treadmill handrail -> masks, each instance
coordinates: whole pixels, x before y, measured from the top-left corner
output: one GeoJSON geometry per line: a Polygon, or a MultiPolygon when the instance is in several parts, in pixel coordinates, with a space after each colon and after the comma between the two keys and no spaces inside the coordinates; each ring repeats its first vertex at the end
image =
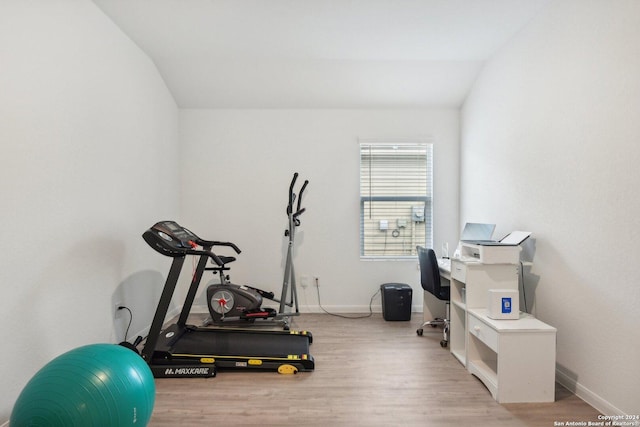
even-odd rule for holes
{"type": "Polygon", "coordinates": [[[204,247],[225,246],[230,247],[238,254],[242,253],[241,252],[241,250],[234,243],[230,242],[215,241],[211,241],[199,238],[194,242],[201,246],[204,247]]]}
{"type": "Polygon", "coordinates": [[[217,265],[221,267],[225,265],[224,263],[216,254],[209,250],[205,250],[189,249],[185,251],[185,254],[194,255],[205,255],[212,259],[217,265]]]}

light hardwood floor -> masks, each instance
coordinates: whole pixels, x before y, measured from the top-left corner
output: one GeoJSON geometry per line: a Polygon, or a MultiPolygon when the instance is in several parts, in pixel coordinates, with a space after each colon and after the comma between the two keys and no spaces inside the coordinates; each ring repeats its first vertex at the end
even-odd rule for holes
{"type": "MultiPolygon", "coordinates": [[[[251,425],[272,426],[522,426],[546,427],[554,426],[554,422],[581,421],[597,421],[598,412],[558,384],[555,403],[497,404],[481,382],[467,372],[448,350],[440,347],[441,334],[436,330],[425,330],[424,337],[417,337],[416,332],[422,316],[414,312],[411,322],[386,322],[379,313],[367,319],[349,320],[324,314],[305,314],[294,319],[294,328],[312,331],[314,338],[311,351],[316,363],[315,371],[282,376],[274,372],[236,371],[222,371],[213,379],[156,379],[156,400],[150,426],[247,426],[251,425]]],[[[199,324],[198,315],[193,315],[190,323],[199,324]]]]}

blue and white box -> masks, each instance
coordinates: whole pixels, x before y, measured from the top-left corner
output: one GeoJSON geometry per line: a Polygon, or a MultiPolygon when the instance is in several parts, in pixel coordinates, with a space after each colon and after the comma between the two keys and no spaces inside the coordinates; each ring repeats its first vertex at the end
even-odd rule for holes
{"type": "Polygon", "coordinates": [[[487,317],[494,319],[519,319],[519,294],[518,290],[504,289],[490,289],[488,292],[488,302],[487,317]]]}

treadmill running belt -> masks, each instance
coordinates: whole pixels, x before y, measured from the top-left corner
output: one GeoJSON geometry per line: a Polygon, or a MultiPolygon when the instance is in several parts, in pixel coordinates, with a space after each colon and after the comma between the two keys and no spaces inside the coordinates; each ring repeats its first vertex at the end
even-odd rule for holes
{"type": "Polygon", "coordinates": [[[270,357],[285,357],[289,355],[300,355],[309,353],[309,341],[308,336],[292,334],[272,334],[222,331],[201,329],[196,331],[187,331],[172,348],[171,353],[176,354],[192,354],[216,356],[270,357]]]}

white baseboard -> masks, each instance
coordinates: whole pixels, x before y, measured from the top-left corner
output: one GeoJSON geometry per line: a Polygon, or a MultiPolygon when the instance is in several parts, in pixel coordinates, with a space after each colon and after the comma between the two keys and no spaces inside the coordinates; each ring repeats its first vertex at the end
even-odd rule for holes
{"type": "Polygon", "coordinates": [[[604,399],[600,396],[585,387],[562,371],[556,368],[556,381],[561,385],[591,406],[600,412],[605,415],[630,415],[628,414],[624,414],[623,411],[617,408],[609,402],[604,399]]]}
{"type": "Polygon", "coordinates": [[[8,427],[9,425],[9,420],[6,421],[6,422],[0,425],[0,427],[8,427]]]}

